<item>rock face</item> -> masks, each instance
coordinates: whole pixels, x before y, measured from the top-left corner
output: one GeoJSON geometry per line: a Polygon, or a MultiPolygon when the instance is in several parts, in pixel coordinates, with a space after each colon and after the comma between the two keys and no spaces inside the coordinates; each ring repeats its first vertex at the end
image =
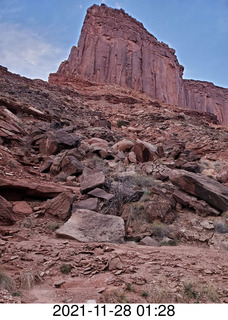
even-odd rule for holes
{"type": "Polygon", "coordinates": [[[88,210],[82,209],[78,209],[73,213],[71,217],[61,228],[56,231],[57,237],[64,237],[74,239],[81,242],[102,242],[123,243],[125,234],[124,223],[123,219],[120,217],[100,214],[96,212],[88,210]]]}
{"type": "Polygon", "coordinates": [[[203,175],[185,171],[186,170],[173,170],[169,176],[171,182],[177,185],[182,189],[193,195],[197,196],[196,197],[205,201],[210,205],[220,211],[228,211],[228,188],[220,183],[211,178],[203,176],[203,175]]]}
{"type": "Polygon", "coordinates": [[[228,126],[228,89],[221,88],[213,85],[212,83],[192,80],[183,80],[182,77],[184,68],[179,63],[175,54],[175,50],[170,48],[164,43],[159,41],[144,28],[142,24],[131,17],[122,10],[112,9],[103,4],[100,6],[94,5],[88,9],[77,47],[72,47],[68,60],[63,62],[56,73],[49,76],[49,82],[53,84],[60,84],[77,81],[77,77],[82,79],[100,83],[108,83],[117,84],[124,87],[128,87],[145,93],[161,102],[181,107],[215,114],[220,122],[228,126]]]}

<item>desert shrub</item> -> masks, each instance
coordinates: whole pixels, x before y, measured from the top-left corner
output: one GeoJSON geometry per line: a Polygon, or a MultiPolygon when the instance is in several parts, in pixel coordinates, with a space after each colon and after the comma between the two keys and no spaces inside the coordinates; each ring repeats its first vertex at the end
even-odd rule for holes
{"type": "Polygon", "coordinates": [[[151,187],[156,185],[156,183],[153,178],[152,176],[146,176],[137,174],[133,176],[132,175],[132,180],[134,184],[142,188],[144,188],[151,187]]]}
{"type": "Polygon", "coordinates": [[[73,267],[69,264],[65,264],[61,265],[60,269],[61,273],[65,274],[69,274],[73,267]]]}
{"type": "Polygon", "coordinates": [[[169,226],[168,226],[165,224],[160,222],[154,221],[156,222],[153,222],[151,226],[151,230],[153,235],[154,236],[161,239],[162,238],[167,237],[169,235],[170,229],[169,231],[169,226]]]}
{"type": "Polygon", "coordinates": [[[195,282],[184,282],[183,284],[183,288],[182,301],[180,302],[192,302],[192,301],[196,303],[203,302],[209,302],[207,301],[214,302],[214,303],[219,302],[219,296],[217,291],[216,288],[210,285],[202,285],[195,282]]]}
{"type": "Polygon", "coordinates": [[[30,229],[30,228],[34,228],[36,226],[36,222],[34,218],[32,217],[27,217],[22,221],[21,225],[22,227],[30,229]]]}
{"type": "Polygon", "coordinates": [[[226,223],[215,223],[214,226],[216,232],[218,233],[225,234],[223,233],[228,233],[228,224],[226,223]]]}
{"type": "Polygon", "coordinates": [[[145,291],[143,292],[142,292],[141,296],[144,297],[148,297],[149,295],[149,293],[145,291]]]}
{"type": "Polygon", "coordinates": [[[21,291],[14,291],[14,293],[13,291],[11,295],[15,297],[20,296],[22,295],[21,291]]]}
{"type": "Polygon", "coordinates": [[[52,231],[53,231],[57,230],[60,226],[61,225],[57,222],[50,222],[47,226],[48,229],[52,231]]]}
{"type": "Polygon", "coordinates": [[[120,128],[123,126],[128,126],[129,124],[129,122],[124,120],[117,120],[117,127],[120,128]]]}
{"type": "Polygon", "coordinates": [[[178,244],[178,240],[176,239],[169,239],[169,241],[163,240],[161,241],[160,245],[163,246],[177,246],[178,244]]]}
{"type": "Polygon", "coordinates": [[[16,290],[16,285],[13,279],[5,273],[4,272],[0,272],[0,287],[1,289],[6,290],[10,292],[12,292],[16,290]]]}
{"type": "Polygon", "coordinates": [[[104,292],[100,298],[99,304],[100,303],[127,303],[129,302],[123,290],[115,290],[108,292],[104,292]]]}
{"type": "Polygon", "coordinates": [[[24,272],[23,274],[22,272],[20,279],[21,285],[21,289],[27,290],[31,290],[33,287],[35,283],[35,277],[33,273],[31,272],[24,272]]]}

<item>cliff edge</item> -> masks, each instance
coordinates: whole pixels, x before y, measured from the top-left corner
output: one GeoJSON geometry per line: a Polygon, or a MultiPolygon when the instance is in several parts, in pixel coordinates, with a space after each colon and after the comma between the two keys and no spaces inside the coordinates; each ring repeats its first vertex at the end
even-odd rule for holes
{"type": "Polygon", "coordinates": [[[183,108],[187,108],[199,111],[213,113],[218,119],[221,124],[228,126],[228,89],[218,87],[209,82],[190,80],[185,80],[182,78],[184,67],[180,65],[175,54],[175,50],[169,47],[166,43],[160,42],[146,30],[142,24],[124,12],[124,10],[112,9],[103,4],[100,6],[94,5],[88,9],[81,32],[80,38],[77,46],[72,47],[68,60],[61,63],[57,73],[50,74],[49,78],[49,82],[53,84],[61,84],[67,79],[72,82],[77,81],[76,78],[87,80],[98,83],[105,83],[116,84],[146,93],[151,97],[161,102],[176,106],[183,108]]]}

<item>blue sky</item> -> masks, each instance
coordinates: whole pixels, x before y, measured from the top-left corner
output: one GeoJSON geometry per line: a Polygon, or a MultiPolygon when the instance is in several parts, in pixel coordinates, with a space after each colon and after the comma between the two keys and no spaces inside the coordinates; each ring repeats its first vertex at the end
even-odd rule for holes
{"type": "Polygon", "coordinates": [[[228,87],[228,0],[120,0],[116,1],[108,0],[99,1],[81,0],[0,0],[0,64],[6,66],[11,71],[30,78],[39,78],[47,80],[49,72],[55,72],[62,61],[68,58],[71,47],[77,43],[87,8],[95,3],[98,4],[105,3],[109,6],[116,8],[122,8],[132,16],[144,24],[147,30],[151,33],[160,41],[166,42],[171,47],[175,49],[179,62],[185,67],[184,78],[210,81],[219,86],[228,87]]]}

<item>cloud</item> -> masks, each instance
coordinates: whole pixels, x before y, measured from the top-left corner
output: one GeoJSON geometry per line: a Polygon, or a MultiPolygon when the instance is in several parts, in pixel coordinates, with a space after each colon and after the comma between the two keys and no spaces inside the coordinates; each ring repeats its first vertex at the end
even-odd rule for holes
{"type": "Polygon", "coordinates": [[[64,58],[64,53],[62,49],[45,40],[41,36],[29,29],[23,28],[19,24],[0,23],[0,64],[6,67],[11,71],[30,78],[39,78],[47,80],[49,72],[55,72],[60,63],[64,58]]]}

